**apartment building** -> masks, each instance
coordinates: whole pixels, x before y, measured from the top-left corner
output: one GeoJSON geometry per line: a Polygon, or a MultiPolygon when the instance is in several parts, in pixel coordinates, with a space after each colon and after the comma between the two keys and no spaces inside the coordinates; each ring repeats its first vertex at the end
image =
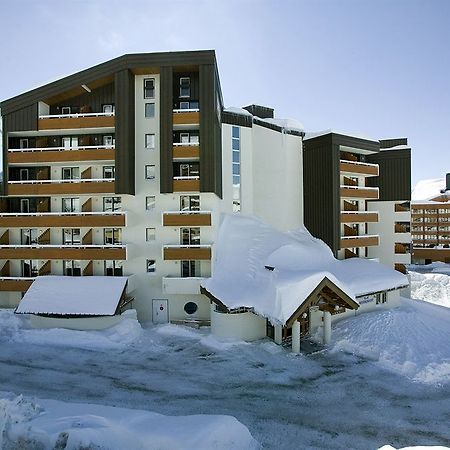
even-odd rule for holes
{"type": "Polygon", "coordinates": [[[322,133],[307,135],[304,141],[304,215],[305,225],[312,234],[327,243],[337,258],[342,259],[357,257],[378,259],[383,263],[404,273],[408,257],[399,256],[401,249],[402,255],[407,251],[411,238],[409,233],[410,165],[410,149],[396,147],[405,143],[391,140],[379,141],[327,131],[322,133]]]}
{"type": "Polygon", "coordinates": [[[273,110],[252,105],[245,110],[224,110],[216,59],[213,50],[125,55],[4,101],[0,104],[3,124],[3,192],[0,215],[0,305],[15,307],[36,276],[43,275],[90,276],[125,276],[140,319],[158,322],[193,320],[208,321],[210,316],[209,299],[200,294],[200,282],[213,272],[214,244],[222,213],[241,211],[288,228],[295,228],[303,223],[301,168],[303,131],[273,118],[273,110]]]}
{"type": "Polygon", "coordinates": [[[425,192],[419,196],[425,198],[416,199],[411,203],[413,250],[413,262],[420,264],[426,264],[438,261],[450,263],[450,204],[448,201],[450,197],[450,174],[446,174],[445,179],[441,180],[424,181],[425,192]]]}

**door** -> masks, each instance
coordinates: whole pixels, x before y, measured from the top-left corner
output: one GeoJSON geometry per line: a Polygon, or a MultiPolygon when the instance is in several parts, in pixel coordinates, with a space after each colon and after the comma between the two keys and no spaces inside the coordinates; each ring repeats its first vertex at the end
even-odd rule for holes
{"type": "Polygon", "coordinates": [[[166,299],[153,299],[153,304],[152,313],[153,323],[157,324],[164,323],[168,323],[168,300],[166,299]]]}

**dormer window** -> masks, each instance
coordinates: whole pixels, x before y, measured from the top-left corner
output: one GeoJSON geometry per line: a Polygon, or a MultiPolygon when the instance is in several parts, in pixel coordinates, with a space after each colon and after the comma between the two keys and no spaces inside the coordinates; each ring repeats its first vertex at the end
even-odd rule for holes
{"type": "Polygon", "coordinates": [[[188,77],[181,77],[180,80],[180,97],[190,97],[190,78],[188,77]]]}

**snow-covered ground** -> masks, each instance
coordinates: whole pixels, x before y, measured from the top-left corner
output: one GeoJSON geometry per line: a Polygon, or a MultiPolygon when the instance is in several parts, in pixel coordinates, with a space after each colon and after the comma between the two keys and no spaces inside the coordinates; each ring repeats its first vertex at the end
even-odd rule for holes
{"type": "MultiPolygon", "coordinates": [[[[415,445],[450,445],[448,422],[450,415],[450,383],[445,364],[450,362],[450,336],[443,323],[450,321],[450,310],[421,302],[406,301],[402,308],[345,320],[333,326],[334,340],[331,349],[313,354],[296,356],[267,340],[249,344],[219,341],[211,336],[208,329],[195,330],[173,325],[150,326],[142,329],[132,319],[104,332],[82,332],[62,330],[28,330],[25,319],[13,315],[12,311],[2,311],[0,315],[0,388],[11,401],[22,393],[28,403],[34,396],[51,418],[62,410],[61,428],[47,428],[47,434],[55,433],[75,424],[67,418],[76,415],[83,424],[90,424],[93,404],[138,410],[126,413],[130,421],[133,416],[143,419],[145,410],[169,416],[208,415],[205,423],[192,417],[194,434],[217,415],[236,417],[265,448],[290,449],[339,448],[374,449],[388,444],[398,448],[415,445]],[[62,401],[68,405],[52,404],[38,398],[62,401]],[[72,403],[90,404],[74,408],[72,403]]],[[[116,426],[115,418],[102,408],[95,412],[95,424],[104,423],[107,428],[116,426]]],[[[168,425],[173,418],[161,418],[168,425]]]]}

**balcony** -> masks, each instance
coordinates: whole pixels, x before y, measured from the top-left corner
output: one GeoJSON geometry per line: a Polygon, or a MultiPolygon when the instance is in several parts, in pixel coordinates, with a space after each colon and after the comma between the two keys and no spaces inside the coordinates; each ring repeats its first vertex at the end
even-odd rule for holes
{"type": "Polygon", "coordinates": [[[23,260],[126,260],[126,245],[0,245],[0,259],[23,260]]]}
{"type": "Polygon", "coordinates": [[[62,147],[51,147],[16,149],[8,149],[8,164],[35,163],[86,161],[114,161],[115,157],[115,151],[113,146],[101,145],[99,146],[81,146],[72,148],[62,147]]]}
{"type": "Polygon", "coordinates": [[[199,109],[173,109],[173,127],[186,125],[191,126],[198,126],[200,122],[199,109]]]}
{"type": "Polygon", "coordinates": [[[107,193],[112,194],[115,192],[115,187],[114,178],[99,179],[85,178],[80,179],[60,180],[36,180],[8,181],[8,195],[27,196],[39,196],[73,194],[77,195],[107,193]]]}
{"type": "Polygon", "coordinates": [[[27,277],[0,277],[0,291],[19,292],[26,292],[33,282],[35,278],[27,277]]]}
{"type": "Polygon", "coordinates": [[[211,211],[167,211],[163,213],[163,226],[211,226],[211,211]]]}
{"type": "Polygon", "coordinates": [[[80,228],[87,227],[122,227],[126,226],[126,212],[47,212],[43,213],[39,212],[37,213],[0,213],[0,228],[24,228],[31,227],[35,228],[54,227],[80,228]]]}
{"type": "Polygon", "coordinates": [[[175,176],[173,179],[173,192],[200,192],[200,185],[199,176],[175,176]]]}
{"type": "Polygon", "coordinates": [[[46,115],[39,116],[38,125],[38,131],[47,130],[70,129],[95,128],[102,128],[106,127],[111,128],[115,126],[115,120],[114,113],[81,113],[77,114],[46,115]]]}
{"type": "Polygon", "coordinates": [[[376,223],[379,221],[378,216],[378,212],[359,211],[347,212],[341,212],[341,223],[376,223]]]}
{"type": "Polygon", "coordinates": [[[200,283],[206,278],[200,277],[162,277],[162,289],[164,293],[169,294],[200,294],[200,283]]]}
{"type": "Polygon", "coordinates": [[[341,185],[340,188],[340,192],[341,198],[348,198],[369,199],[379,199],[379,187],[349,186],[341,185]]]}
{"type": "Polygon", "coordinates": [[[379,245],[379,235],[359,235],[357,236],[351,236],[341,237],[340,246],[341,249],[362,247],[377,246],[379,245]]]}
{"type": "Polygon", "coordinates": [[[173,159],[186,160],[195,160],[199,159],[200,153],[200,148],[198,143],[173,143],[173,159]]]}
{"type": "Polygon", "coordinates": [[[163,260],[211,260],[211,245],[184,245],[181,244],[177,245],[164,245],[163,250],[163,260]]]}
{"type": "Polygon", "coordinates": [[[363,176],[367,177],[372,176],[379,176],[379,168],[378,164],[362,163],[362,162],[346,160],[340,160],[340,170],[341,174],[353,176],[363,176]]]}

